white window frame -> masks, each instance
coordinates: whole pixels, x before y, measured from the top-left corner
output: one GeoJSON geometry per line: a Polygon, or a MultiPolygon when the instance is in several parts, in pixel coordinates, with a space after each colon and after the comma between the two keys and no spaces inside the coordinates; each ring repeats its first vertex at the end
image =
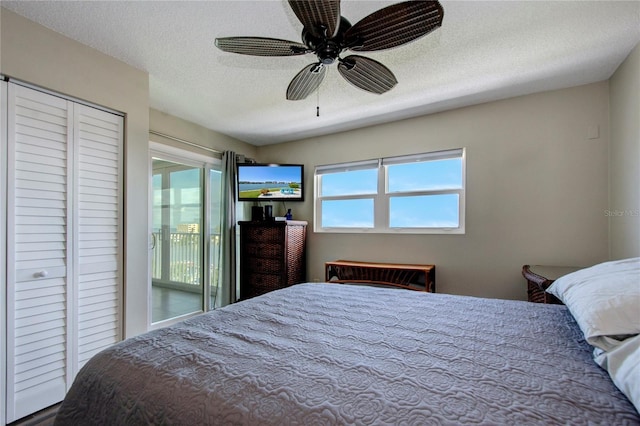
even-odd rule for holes
{"type": "Polygon", "coordinates": [[[465,234],[466,153],[465,148],[459,148],[439,151],[345,163],[315,166],[314,175],[314,231],[321,233],[379,233],[402,234],[465,234]],[[404,196],[438,195],[442,194],[457,194],[459,198],[459,227],[389,227],[390,198],[404,196]],[[426,190],[389,193],[387,166],[391,165],[425,161],[435,161],[460,157],[462,164],[462,187],[454,189],[426,190]],[[322,201],[333,200],[354,200],[357,199],[374,199],[374,226],[370,228],[356,227],[323,227],[321,222],[322,216],[322,201]],[[377,193],[371,194],[344,195],[334,196],[320,196],[322,174],[345,172],[377,168],[377,193]]]}

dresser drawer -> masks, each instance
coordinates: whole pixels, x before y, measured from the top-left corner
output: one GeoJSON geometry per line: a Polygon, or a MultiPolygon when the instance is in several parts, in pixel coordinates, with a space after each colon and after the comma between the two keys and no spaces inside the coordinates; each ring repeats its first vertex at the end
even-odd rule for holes
{"type": "Polygon", "coordinates": [[[278,274],[249,273],[247,279],[247,284],[253,286],[270,286],[278,288],[286,284],[283,282],[282,275],[278,274]]]}
{"type": "Polygon", "coordinates": [[[265,243],[282,243],[284,235],[284,229],[279,227],[246,227],[244,235],[246,241],[251,241],[265,243]]]}
{"type": "Polygon", "coordinates": [[[242,299],[246,299],[251,298],[262,295],[281,288],[282,287],[275,288],[271,286],[261,285],[252,285],[247,287],[243,290],[243,294],[241,295],[242,299]]]}
{"type": "Polygon", "coordinates": [[[284,252],[284,248],[283,244],[272,242],[268,243],[256,242],[245,242],[242,247],[243,252],[242,255],[251,257],[274,258],[282,258],[284,252]]]}
{"type": "Polygon", "coordinates": [[[283,281],[282,275],[270,274],[250,273],[245,275],[245,278],[242,283],[241,294],[241,298],[244,299],[257,296],[278,289],[283,288],[285,284],[283,281]]]}
{"type": "Polygon", "coordinates": [[[282,258],[275,257],[273,258],[249,257],[247,260],[247,264],[249,271],[261,273],[266,274],[280,274],[283,270],[283,265],[282,258]]]}

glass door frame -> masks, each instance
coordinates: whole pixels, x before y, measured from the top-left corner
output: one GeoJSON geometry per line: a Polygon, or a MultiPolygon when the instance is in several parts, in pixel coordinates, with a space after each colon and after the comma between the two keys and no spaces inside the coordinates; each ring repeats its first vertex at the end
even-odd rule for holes
{"type": "Polygon", "coordinates": [[[147,324],[149,330],[163,327],[206,312],[214,308],[211,303],[211,290],[210,279],[211,269],[209,264],[211,257],[211,223],[210,174],[211,170],[220,171],[222,163],[219,158],[211,157],[157,142],[149,141],[149,222],[149,229],[148,280],[147,293],[148,301],[147,324]],[[153,322],[153,300],[152,296],[153,286],[152,267],[153,243],[153,158],[165,160],[193,167],[197,167],[203,170],[201,177],[202,199],[203,206],[201,230],[203,246],[201,256],[203,291],[202,296],[203,304],[200,310],[164,320],[153,322]]]}

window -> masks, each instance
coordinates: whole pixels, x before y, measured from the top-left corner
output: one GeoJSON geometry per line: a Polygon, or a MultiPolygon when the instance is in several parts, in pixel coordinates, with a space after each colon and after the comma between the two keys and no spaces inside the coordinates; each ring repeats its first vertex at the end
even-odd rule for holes
{"type": "Polygon", "coordinates": [[[317,166],[315,170],[315,232],[431,233],[464,233],[465,168],[464,148],[428,153],[322,166],[317,166]]]}

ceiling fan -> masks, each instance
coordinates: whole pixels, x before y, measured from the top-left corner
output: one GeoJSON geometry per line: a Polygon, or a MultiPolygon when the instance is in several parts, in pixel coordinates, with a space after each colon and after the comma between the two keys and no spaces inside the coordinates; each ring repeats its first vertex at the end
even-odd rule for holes
{"type": "Polygon", "coordinates": [[[293,79],[287,88],[286,99],[291,100],[302,100],[319,87],[326,74],[326,66],[338,61],[337,70],[346,80],[357,87],[369,92],[379,94],[385,93],[397,84],[395,76],[386,66],[370,58],[358,55],[340,56],[343,51],[348,50],[359,52],[377,51],[402,45],[430,33],[441,26],[444,12],[442,7],[438,1],[407,1],[391,5],[370,14],[352,26],[340,13],[340,0],[289,0],[288,3],[303,26],[301,43],[279,39],[260,37],[228,37],[215,39],[215,45],[220,49],[227,52],[258,56],[293,56],[314,53],[319,60],[303,68],[293,79]]]}

